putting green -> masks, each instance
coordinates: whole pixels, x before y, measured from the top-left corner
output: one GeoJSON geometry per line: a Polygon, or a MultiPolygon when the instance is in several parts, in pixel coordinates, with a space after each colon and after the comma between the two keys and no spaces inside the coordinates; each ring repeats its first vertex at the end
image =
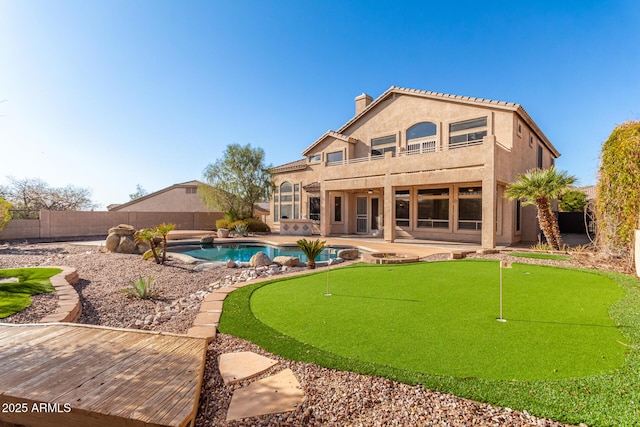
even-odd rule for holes
{"type": "Polygon", "coordinates": [[[13,278],[18,278],[19,282],[0,283],[0,319],[4,318],[23,310],[31,305],[31,295],[50,292],[55,290],[49,279],[63,270],[57,268],[19,268],[15,269],[6,269],[0,270],[0,279],[13,278]]]}
{"type": "Polygon", "coordinates": [[[612,279],[582,271],[514,263],[512,268],[504,270],[504,323],[495,321],[499,314],[499,264],[495,262],[466,260],[388,266],[355,266],[274,282],[258,289],[251,295],[250,308],[258,320],[296,340],[344,357],[410,371],[464,378],[532,380],[583,377],[612,370],[624,364],[628,341],[608,315],[609,306],[624,296],[624,292],[612,279]],[[331,296],[325,296],[328,275],[331,296]]]}

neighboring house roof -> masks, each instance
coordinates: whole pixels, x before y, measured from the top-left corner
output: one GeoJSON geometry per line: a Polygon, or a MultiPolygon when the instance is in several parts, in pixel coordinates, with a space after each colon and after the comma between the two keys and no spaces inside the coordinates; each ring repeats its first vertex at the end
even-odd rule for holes
{"type": "Polygon", "coordinates": [[[387,99],[392,98],[398,95],[408,95],[431,99],[444,100],[457,103],[474,105],[512,111],[516,112],[534,131],[538,137],[553,154],[556,158],[561,155],[531,118],[521,105],[508,102],[491,100],[480,98],[446,94],[442,93],[397,87],[392,86],[380,96],[369,104],[364,110],[355,116],[335,132],[330,130],[313,143],[301,153],[305,156],[322,141],[329,136],[337,137],[336,134],[349,139],[344,133],[348,128],[367,114],[378,105],[387,99]]]}
{"type": "Polygon", "coordinates": [[[597,186],[593,185],[592,186],[588,186],[578,187],[576,189],[581,191],[585,193],[587,201],[588,201],[592,200],[596,198],[596,187],[597,186]]]}
{"type": "Polygon", "coordinates": [[[254,204],[254,212],[257,213],[262,213],[269,214],[270,212],[270,202],[258,202],[254,204]]]}
{"type": "Polygon", "coordinates": [[[122,209],[133,205],[140,202],[154,197],[158,195],[169,191],[176,188],[181,188],[196,187],[203,183],[197,180],[193,180],[187,182],[175,184],[171,186],[138,198],[122,204],[111,204],[106,207],[110,211],[117,211],[122,209]]]}
{"type": "Polygon", "coordinates": [[[274,167],[272,170],[273,172],[278,173],[293,171],[299,170],[303,170],[307,168],[307,159],[305,158],[274,167]]]}

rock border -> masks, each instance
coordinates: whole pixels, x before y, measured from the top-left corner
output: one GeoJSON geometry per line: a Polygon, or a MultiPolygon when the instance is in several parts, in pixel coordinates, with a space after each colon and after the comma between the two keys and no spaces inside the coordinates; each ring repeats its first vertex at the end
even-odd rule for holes
{"type": "MultiPolygon", "coordinates": [[[[64,266],[47,266],[46,268],[59,268],[63,271],[51,277],[50,281],[53,286],[58,297],[58,304],[56,310],[43,318],[37,323],[53,323],[62,322],[75,323],[79,319],[82,310],[78,293],[73,286],[78,282],[80,278],[75,268],[64,266]]],[[[32,268],[43,268],[45,267],[29,267],[32,268]]]]}

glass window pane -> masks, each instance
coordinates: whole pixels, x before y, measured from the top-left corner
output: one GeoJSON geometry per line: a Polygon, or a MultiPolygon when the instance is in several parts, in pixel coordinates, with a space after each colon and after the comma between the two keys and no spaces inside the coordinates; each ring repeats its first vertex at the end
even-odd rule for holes
{"type": "Polygon", "coordinates": [[[299,191],[300,187],[300,185],[299,184],[295,184],[294,187],[294,191],[297,192],[299,191]]]}
{"type": "Polygon", "coordinates": [[[298,204],[294,204],[294,219],[299,219],[299,206],[298,204]]]}
{"type": "Polygon", "coordinates": [[[407,131],[407,140],[421,138],[436,135],[437,133],[437,128],[436,124],[429,122],[423,122],[412,126],[407,131]]]}
{"type": "Polygon", "coordinates": [[[292,187],[291,183],[287,182],[284,182],[280,187],[280,191],[283,193],[292,191],[292,187]]]}
{"type": "Polygon", "coordinates": [[[451,136],[450,139],[450,143],[453,144],[462,143],[467,142],[468,135],[466,134],[462,134],[464,135],[451,136]]]}
{"type": "Polygon", "coordinates": [[[320,220],[320,198],[318,197],[310,197],[309,200],[309,218],[316,221],[320,220]]]}
{"type": "Polygon", "coordinates": [[[418,190],[418,195],[421,196],[448,196],[449,194],[449,189],[447,188],[439,188],[437,189],[422,189],[418,190]]]}
{"type": "Polygon", "coordinates": [[[394,135],[390,135],[392,136],[388,136],[379,138],[373,138],[371,141],[371,145],[372,147],[382,145],[395,144],[396,140],[396,136],[394,135]]]}
{"type": "Polygon", "coordinates": [[[292,200],[292,195],[284,195],[284,193],[281,197],[281,202],[291,202],[292,200]]]}
{"type": "Polygon", "coordinates": [[[410,193],[410,190],[396,190],[395,195],[397,197],[409,197],[410,193]]]}
{"type": "Polygon", "coordinates": [[[409,223],[410,204],[409,200],[399,199],[401,200],[396,200],[395,205],[395,211],[396,225],[408,227],[409,223]]]}
{"type": "Polygon", "coordinates": [[[279,213],[279,206],[276,204],[274,207],[274,220],[275,222],[279,222],[280,218],[279,213]]]}
{"type": "Polygon", "coordinates": [[[338,162],[343,160],[343,152],[341,151],[339,151],[337,152],[328,153],[327,156],[327,161],[330,162],[338,162]]]}
{"type": "Polygon", "coordinates": [[[281,218],[284,219],[291,219],[292,217],[292,205],[290,204],[286,204],[288,205],[281,205],[281,218]]]}
{"type": "Polygon", "coordinates": [[[468,134],[468,139],[469,141],[473,141],[482,140],[484,136],[488,135],[487,134],[487,131],[483,131],[481,132],[477,132],[468,134]]]}
{"type": "Polygon", "coordinates": [[[458,191],[459,196],[477,196],[482,194],[482,187],[461,187],[458,191]]]}
{"type": "Polygon", "coordinates": [[[341,216],[342,212],[342,208],[341,197],[335,197],[334,215],[334,219],[337,223],[342,221],[341,216]]]}
{"type": "Polygon", "coordinates": [[[450,132],[454,132],[474,128],[487,126],[487,117],[475,119],[454,123],[450,124],[450,132]]]}
{"type": "Polygon", "coordinates": [[[418,201],[418,219],[421,220],[429,219],[444,220],[448,220],[449,214],[449,199],[424,199],[418,201]]]}
{"type": "Polygon", "coordinates": [[[472,198],[468,199],[459,199],[459,220],[469,220],[480,221],[482,218],[482,199],[478,198],[472,198]]]}

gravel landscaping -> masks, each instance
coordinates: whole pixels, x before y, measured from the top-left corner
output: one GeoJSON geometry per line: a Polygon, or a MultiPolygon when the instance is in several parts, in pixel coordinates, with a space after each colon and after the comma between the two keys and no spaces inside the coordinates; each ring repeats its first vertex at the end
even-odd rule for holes
{"type": "MultiPolygon", "coordinates": [[[[488,405],[425,389],[420,386],[410,386],[385,379],[331,370],[311,364],[289,361],[268,353],[251,343],[228,335],[219,334],[209,348],[199,412],[196,425],[201,426],[348,426],[468,426],[472,425],[495,426],[560,426],[564,424],[531,416],[527,413],[488,405]],[[262,376],[270,375],[286,368],[292,369],[307,394],[305,402],[294,412],[226,423],[225,416],[233,391],[247,383],[224,386],[217,368],[217,358],[221,353],[250,350],[281,362],[262,376]]],[[[103,248],[63,243],[29,244],[13,243],[0,247],[0,268],[67,265],[77,269],[81,279],[76,286],[82,305],[81,323],[118,327],[185,333],[192,324],[204,296],[213,289],[224,286],[245,270],[222,267],[202,270],[178,261],[170,261],[164,266],[144,261],[137,255],[107,253],[103,248]],[[157,296],[152,300],[140,300],[130,297],[119,291],[140,277],[152,277],[157,296]]],[[[31,307],[0,322],[24,323],[37,322],[53,309],[57,301],[54,293],[34,297],[31,307]]],[[[575,262],[525,259],[496,255],[484,257],[509,259],[519,262],[534,262],[540,264],[570,266],[575,262]]],[[[433,261],[443,256],[432,256],[433,261]]]]}

